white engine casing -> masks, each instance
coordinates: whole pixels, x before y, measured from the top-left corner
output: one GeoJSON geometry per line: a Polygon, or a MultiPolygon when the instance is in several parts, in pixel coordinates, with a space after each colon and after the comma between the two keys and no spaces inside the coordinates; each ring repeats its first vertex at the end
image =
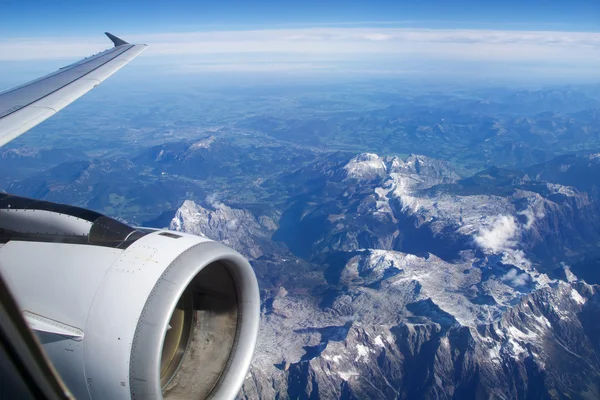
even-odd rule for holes
{"type": "Polygon", "coordinates": [[[79,399],[181,398],[193,393],[217,399],[230,399],[235,397],[244,381],[252,356],[258,331],[260,307],[258,287],[252,268],[240,254],[220,243],[196,236],[178,232],[156,231],[139,238],[125,249],[90,245],[21,241],[10,241],[0,247],[0,271],[13,293],[29,324],[36,332],[46,352],[69,389],[79,399]],[[194,308],[196,329],[190,342],[199,345],[184,354],[176,373],[167,386],[161,384],[161,354],[170,319],[188,287],[191,293],[204,301],[202,308],[194,308]]]}

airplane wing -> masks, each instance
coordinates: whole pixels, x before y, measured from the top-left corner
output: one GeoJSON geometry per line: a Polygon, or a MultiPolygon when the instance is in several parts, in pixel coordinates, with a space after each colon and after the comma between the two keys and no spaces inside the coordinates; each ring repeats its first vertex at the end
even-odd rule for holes
{"type": "Polygon", "coordinates": [[[60,69],[53,73],[4,92],[0,93],[0,146],[2,146],[50,117],[95,87],[144,51],[147,46],[131,44],[107,32],[105,33],[114,44],[113,48],[102,52],[60,69]]]}
{"type": "MultiPolygon", "coordinates": [[[[39,399],[163,399],[186,398],[234,399],[245,381],[256,343],[260,318],[260,298],[258,285],[252,266],[240,254],[220,243],[186,233],[135,228],[91,210],[0,193],[0,398],[39,399]]],[[[0,146],[48,118],[90,90],[142,52],[146,46],[130,44],[107,33],[116,47],[71,65],[45,77],[0,94],[0,146]]]]}

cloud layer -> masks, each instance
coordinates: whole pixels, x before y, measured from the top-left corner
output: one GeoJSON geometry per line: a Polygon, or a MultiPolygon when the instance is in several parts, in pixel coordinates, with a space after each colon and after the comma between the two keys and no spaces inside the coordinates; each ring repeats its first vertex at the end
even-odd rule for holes
{"type": "MultiPolygon", "coordinates": [[[[546,77],[565,77],[568,81],[597,80],[600,75],[600,33],[584,32],[448,29],[424,29],[379,27],[367,28],[335,27],[318,27],[232,31],[218,31],[124,35],[129,42],[149,44],[149,48],[136,63],[156,66],[161,73],[176,73],[181,74],[222,72],[327,74],[331,76],[343,74],[414,75],[430,76],[495,77],[518,77],[524,79],[546,77]]],[[[30,38],[14,38],[0,39],[0,62],[27,62],[37,60],[75,60],[102,50],[108,47],[108,40],[101,35],[92,37],[30,38]]]]}
{"type": "MultiPolygon", "coordinates": [[[[241,31],[221,31],[155,34],[126,36],[127,41],[149,43],[148,53],[156,56],[175,55],[238,53],[292,53],[317,54],[429,54],[482,59],[500,59],[507,57],[526,60],[555,59],[562,54],[582,59],[599,61],[600,33],[579,32],[525,31],[438,29],[356,28],[300,28],[296,29],[272,29],[241,31]]],[[[65,38],[13,38],[0,40],[0,61],[11,60],[67,58],[85,56],[106,46],[107,42],[102,37],[86,38],[69,37],[65,38]]]]}

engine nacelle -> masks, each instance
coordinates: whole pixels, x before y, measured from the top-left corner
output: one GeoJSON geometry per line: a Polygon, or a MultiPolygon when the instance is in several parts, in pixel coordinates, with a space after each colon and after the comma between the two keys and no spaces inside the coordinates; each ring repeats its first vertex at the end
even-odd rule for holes
{"type": "Polygon", "coordinates": [[[230,399],[237,394],[246,376],[255,346],[259,321],[259,295],[257,282],[251,266],[240,254],[220,243],[196,236],[177,232],[159,231],[143,234],[136,230],[137,236],[125,246],[96,245],[79,243],[53,243],[47,240],[9,240],[0,247],[0,271],[11,289],[29,325],[37,334],[44,349],[67,386],[77,399],[140,399],[181,398],[200,399],[208,397],[230,399]]]}

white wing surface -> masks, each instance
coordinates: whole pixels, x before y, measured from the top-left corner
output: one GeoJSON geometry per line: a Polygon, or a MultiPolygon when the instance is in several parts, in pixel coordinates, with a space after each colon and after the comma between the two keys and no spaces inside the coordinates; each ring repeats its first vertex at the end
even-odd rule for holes
{"type": "Polygon", "coordinates": [[[147,46],[131,44],[107,32],[106,34],[116,46],[112,48],[60,69],[53,73],[4,92],[0,93],[0,147],[53,115],[95,87],[144,51],[147,46]]]}

